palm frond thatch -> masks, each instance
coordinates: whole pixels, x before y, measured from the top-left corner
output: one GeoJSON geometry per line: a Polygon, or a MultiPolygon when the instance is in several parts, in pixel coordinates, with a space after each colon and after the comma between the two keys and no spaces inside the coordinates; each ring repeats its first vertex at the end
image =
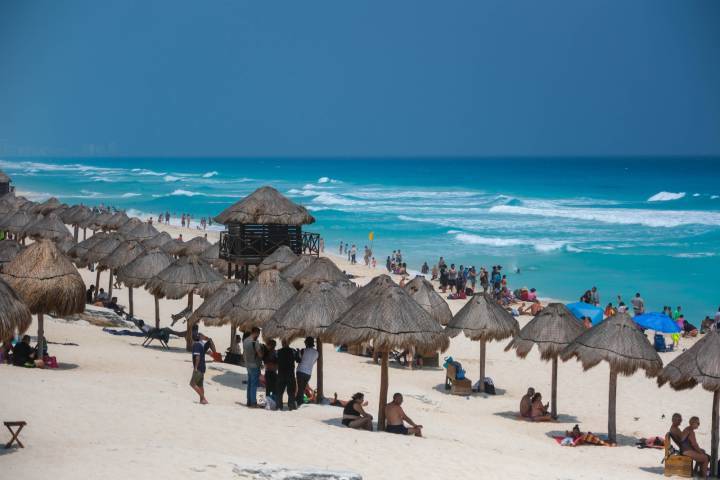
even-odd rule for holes
{"type": "Polygon", "coordinates": [[[72,233],[67,228],[57,215],[50,213],[34,222],[26,226],[22,233],[34,239],[42,238],[52,240],[60,240],[64,238],[72,237],[72,233]]]}
{"type": "Polygon", "coordinates": [[[264,325],[262,334],[266,338],[273,338],[277,337],[281,339],[291,341],[296,338],[311,336],[320,337],[330,325],[343,315],[352,305],[340,292],[337,288],[327,282],[313,282],[308,284],[294,296],[284,303],[264,325]]]}
{"type": "Polygon", "coordinates": [[[154,237],[142,241],[143,245],[146,249],[150,249],[159,248],[166,243],[173,239],[168,233],[163,231],[154,237]]]}
{"type": "Polygon", "coordinates": [[[171,239],[170,241],[166,242],[160,246],[160,249],[168,254],[173,256],[177,256],[181,255],[185,245],[183,241],[178,239],[171,239]]]}
{"type": "Polygon", "coordinates": [[[648,377],[656,376],[662,368],[662,361],[648,340],[644,333],[640,331],[635,323],[627,313],[619,313],[606,319],[578,337],[561,353],[562,360],[566,361],[575,356],[582,364],[584,370],[588,370],[604,360],[609,363],[612,371],[628,376],[634,373],[639,369],[643,369],[648,377]]]}
{"type": "Polygon", "coordinates": [[[19,235],[23,233],[26,227],[39,220],[38,216],[24,210],[18,210],[3,218],[2,226],[5,230],[13,234],[19,235]]]}
{"type": "Polygon", "coordinates": [[[209,263],[214,267],[220,272],[224,272],[227,271],[228,265],[227,261],[219,257],[219,243],[216,243],[209,246],[204,250],[200,256],[201,258],[209,263]]]}
{"type": "Polygon", "coordinates": [[[135,228],[144,223],[142,220],[136,217],[132,217],[126,222],[117,229],[117,232],[122,234],[129,237],[130,232],[132,232],[135,228]]]}
{"type": "Polygon", "coordinates": [[[690,348],[679,355],[662,369],[657,378],[659,387],[668,382],[674,390],[684,390],[700,385],[707,391],[720,391],[720,332],[714,330],[707,333],[690,348]]]}
{"type": "Polygon", "coordinates": [[[202,321],[207,326],[217,326],[222,324],[221,312],[224,305],[244,287],[240,282],[233,280],[225,280],[223,284],[211,295],[207,297],[204,301],[191,315],[188,320],[189,325],[193,325],[202,321]]]}
{"type": "Polygon", "coordinates": [[[293,278],[292,282],[296,288],[300,289],[314,282],[330,282],[348,280],[347,276],[327,257],[318,258],[305,269],[293,278]]]}
{"type": "Polygon", "coordinates": [[[7,263],[20,253],[23,248],[24,247],[14,240],[5,239],[5,240],[0,241],[0,265],[7,263]]]}
{"type": "Polygon", "coordinates": [[[562,303],[550,303],[537,315],[521,329],[517,336],[506,346],[505,351],[515,348],[517,355],[521,358],[525,358],[536,344],[543,360],[550,360],[557,357],[564,349],[578,337],[585,332],[585,329],[572,312],[570,312],[562,303]]]}
{"type": "Polygon", "coordinates": [[[67,252],[68,257],[72,259],[75,264],[80,268],[85,267],[90,263],[86,261],[86,255],[94,246],[108,238],[109,234],[101,232],[99,232],[84,240],[78,243],[67,252]]]}
{"type": "Polygon", "coordinates": [[[415,350],[422,354],[447,350],[449,341],[442,328],[426,311],[401,288],[394,283],[383,289],[375,289],[368,291],[361,302],[356,303],[335,322],[326,329],[323,338],[336,344],[357,344],[372,341],[374,348],[382,352],[398,349],[415,350]]]}
{"type": "Polygon", "coordinates": [[[411,297],[437,321],[443,326],[447,325],[452,318],[452,313],[447,303],[434,289],[432,284],[422,276],[417,276],[405,285],[405,289],[411,297]]]}
{"type": "Polygon", "coordinates": [[[6,280],[28,307],[31,313],[51,314],[57,316],[65,316],[84,311],[85,303],[85,286],[81,277],[68,258],[63,255],[51,241],[42,239],[29,246],[3,267],[2,277],[6,280]]]}
{"type": "Polygon", "coordinates": [[[11,287],[11,286],[0,277],[0,340],[4,341],[13,337],[16,329],[22,335],[29,327],[32,320],[31,313],[25,304],[11,287]]]}
{"type": "Polygon", "coordinates": [[[300,255],[297,259],[290,264],[281,271],[281,276],[287,281],[292,283],[297,275],[298,275],[312,264],[316,259],[316,257],[309,255],[300,255]]]}
{"type": "Polygon", "coordinates": [[[154,237],[159,233],[155,227],[149,223],[145,222],[133,228],[128,234],[127,232],[127,237],[142,241],[144,240],[148,240],[154,237]]]}
{"type": "Polygon", "coordinates": [[[173,260],[169,255],[158,249],[148,251],[125,266],[120,268],[116,273],[117,279],[128,287],[133,288],[138,288],[144,285],[153,278],[172,264],[173,260]]]}
{"type": "Polygon", "coordinates": [[[34,206],[32,209],[33,213],[42,215],[46,215],[55,211],[63,207],[63,205],[56,197],[51,197],[43,202],[34,206]]]}
{"type": "Polygon", "coordinates": [[[136,240],[130,239],[122,242],[108,255],[99,261],[99,263],[107,268],[114,269],[118,269],[130,263],[141,255],[145,254],[146,250],[140,242],[136,240]]]}
{"type": "Polygon", "coordinates": [[[375,291],[383,291],[395,285],[395,283],[387,274],[381,274],[362,287],[359,288],[348,297],[351,303],[354,305],[362,301],[367,297],[370,297],[375,291]]]}
{"type": "Polygon", "coordinates": [[[109,230],[110,228],[108,225],[108,223],[112,217],[112,213],[108,212],[101,212],[92,217],[91,222],[88,226],[94,230],[109,230]]]}
{"type": "Polygon", "coordinates": [[[251,282],[242,290],[227,302],[221,313],[223,323],[230,322],[242,331],[247,331],[254,327],[262,327],[282,305],[296,293],[296,289],[275,270],[266,270],[258,275],[257,279],[251,282]]]}
{"type": "Polygon", "coordinates": [[[196,293],[203,297],[208,296],[223,284],[223,277],[218,273],[207,263],[195,256],[181,257],[146,283],[145,288],[152,294],[160,298],[179,299],[191,293],[196,293]]]}
{"type": "Polygon", "coordinates": [[[446,327],[447,334],[452,337],[464,332],[466,336],[472,340],[496,341],[505,339],[517,334],[519,330],[519,324],[515,318],[487,294],[480,294],[472,297],[453,318],[446,327]]]}
{"type": "Polygon", "coordinates": [[[280,271],[292,264],[298,257],[288,246],[282,245],[275,250],[274,252],[264,259],[258,266],[258,270],[261,272],[265,270],[272,269],[280,271]]]}
{"type": "Polygon", "coordinates": [[[53,241],[57,247],[63,254],[67,255],[70,249],[71,249],[77,244],[73,237],[65,237],[53,241]]]}
{"type": "Polygon", "coordinates": [[[270,186],[265,186],[258,189],[240,201],[232,205],[215,217],[215,221],[222,224],[268,224],[299,225],[313,223],[315,220],[304,207],[296,204],[270,186]]]}
{"type": "Polygon", "coordinates": [[[350,280],[346,280],[331,282],[331,283],[344,297],[349,299],[350,296],[358,290],[358,288],[356,284],[350,280]]]}
{"type": "Polygon", "coordinates": [[[191,239],[185,242],[182,250],[181,255],[189,256],[192,255],[200,256],[207,249],[213,245],[204,237],[199,236],[191,239]]]}
{"type": "Polygon", "coordinates": [[[121,227],[130,220],[126,213],[122,211],[118,211],[113,214],[108,220],[106,224],[109,229],[116,230],[121,227]]]}
{"type": "Polygon", "coordinates": [[[106,266],[101,262],[116,249],[126,239],[120,234],[116,232],[108,234],[106,238],[102,240],[89,249],[85,255],[84,260],[89,263],[98,263],[101,267],[106,268],[106,266]]]}

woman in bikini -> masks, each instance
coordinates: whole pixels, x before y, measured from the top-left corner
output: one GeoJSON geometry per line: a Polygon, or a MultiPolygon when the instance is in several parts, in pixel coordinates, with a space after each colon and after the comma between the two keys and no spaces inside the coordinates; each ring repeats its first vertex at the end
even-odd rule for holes
{"type": "Polygon", "coordinates": [[[709,457],[704,450],[700,448],[696,440],[695,431],[700,426],[699,418],[695,416],[690,418],[689,422],[689,426],[682,431],[681,442],[681,452],[682,454],[691,458],[696,462],[696,467],[699,467],[701,478],[706,478],[709,465],[709,457]]]}
{"type": "Polygon", "coordinates": [[[358,392],[352,396],[352,398],[343,409],[343,413],[342,424],[353,429],[365,429],[369,431],[373,430],[372,422],[373,420],[373,416],[365,412],[363,408],[364,394],[358,392]]]}
{"type": "Polygon", "coordinates": [[[540,422],[545,421],[551,421],[551,416],[548,412],[548,404],[544,405],[542,402],[542,395],[538,392],[533,395],[531,402],[531,412],[530,417],[532,421],[540,422]]]}

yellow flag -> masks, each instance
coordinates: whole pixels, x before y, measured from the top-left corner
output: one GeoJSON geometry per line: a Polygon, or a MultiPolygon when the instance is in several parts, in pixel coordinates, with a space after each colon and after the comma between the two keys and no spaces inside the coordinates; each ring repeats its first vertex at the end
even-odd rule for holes
{"type": "Polygon", "coordinates": [[[375,232],[371,231],[368,236],[369,240],[372,241],[374,240],[374,233],[375,232]]]}

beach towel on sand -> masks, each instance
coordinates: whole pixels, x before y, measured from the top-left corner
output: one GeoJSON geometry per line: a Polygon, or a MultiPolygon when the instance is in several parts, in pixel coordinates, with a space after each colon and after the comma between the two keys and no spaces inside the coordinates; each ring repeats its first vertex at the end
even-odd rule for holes
{"type": "Polygon", "coordinates": [[[559,445],[564,446],[571,446],[573,447],[583,445],[587,445],[608,446],[610,445],[595,435],[588,433],[574,439],[570,437],[562,436],[554,436],[552,437],[559,445]]]}

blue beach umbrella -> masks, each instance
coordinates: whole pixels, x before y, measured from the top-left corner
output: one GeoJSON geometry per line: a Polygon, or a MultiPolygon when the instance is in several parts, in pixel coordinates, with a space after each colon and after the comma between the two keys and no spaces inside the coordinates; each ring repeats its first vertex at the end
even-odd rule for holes
{"type": "Polygon", "coordinates": [[[589,317],[591,320],[593,325],[600,323],[603,319],[603,309],[587,303],[581,302],[576,302],[565,305],[578,319],[582,319],[584,317],[589,317]]]}
{"type": "Polygon", "coordinates": [[[642,328],[664,333],[677,333],[681,331],[680,327],[670,317],[665,314],[657,312],[651,312],[633,317],[633,321],[642,328]]]}

